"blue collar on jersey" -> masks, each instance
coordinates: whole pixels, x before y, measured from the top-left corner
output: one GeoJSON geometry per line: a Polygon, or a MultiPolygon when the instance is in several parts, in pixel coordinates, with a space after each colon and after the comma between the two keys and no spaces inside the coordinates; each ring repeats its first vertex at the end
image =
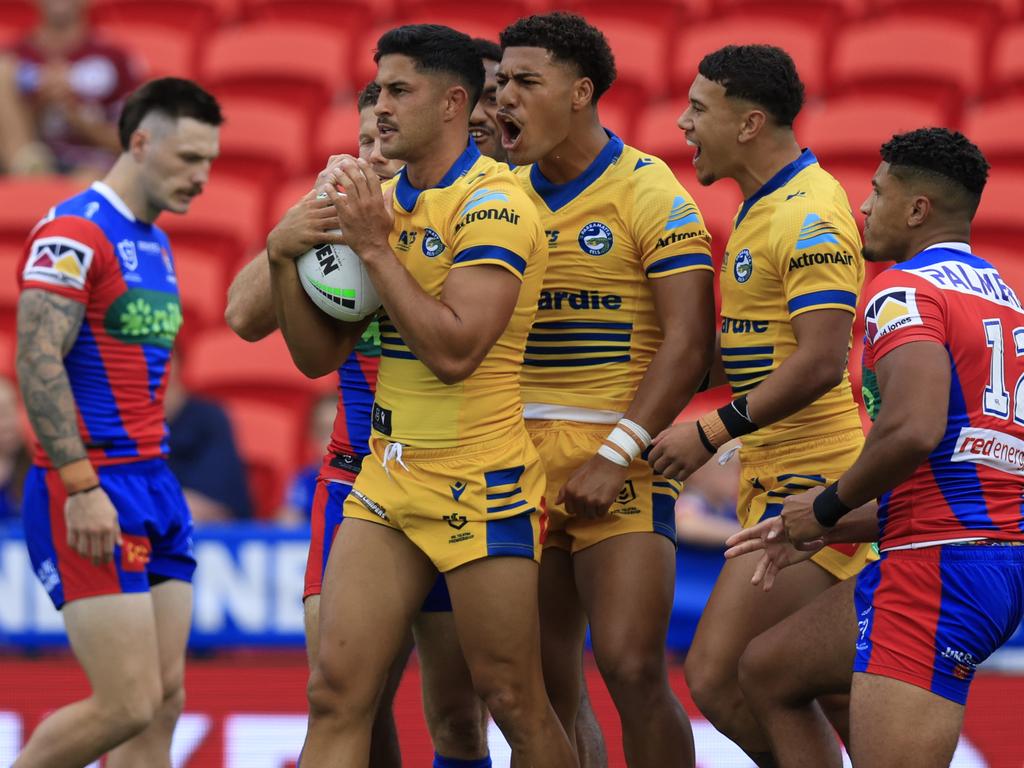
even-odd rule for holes
{"type": "Polygon", "coordinates": [[[898,270],[911,270],[932,265],[936,263],[947,261],[959,261],[977,268],[993,268],[990,263],[972,253],[966,245],[967,249],[962,248],[944,247],[944,243],[924,249],[907,261],[896,264],[891,268],[898,270]]]}
{"type": "MultiPolygon", "coordinates": [[[[443,188],[452,185],[457,179],[466,174],[473,165],[480,158],[480,153],[474,141],[470,138],[465,149],[434,188],[443,188]]],[[[423,191],[412,186],[407,177],[407,170],[404,166],[399,173],[395,191],[395,196],[399,203],[406,212],[411,212],[414,208],[419,196],[423,191]]]]}
{"type": "Polygon", "coordinates": [[[815,156],[810,149],[803,149],[799,157],[795,160],[781,169],[753,195],[744,202],[737,217],[734,229],[738,227],[753,205],[766,196],[781,188],[807,167],[818,162],[815,156]]]}
{"type": "Polygon", "coordinates": [[[535,163],[530,172],[531,183],[539,196],[543,199],[550,210],[555,212],[576,198],[584,191],[623,153],[623,141],[613,133],[605,129],[609,140],[585,171],[574,179],[562,184],[556,184],[548,180],[541,171],[539,165],[535,163]]]}

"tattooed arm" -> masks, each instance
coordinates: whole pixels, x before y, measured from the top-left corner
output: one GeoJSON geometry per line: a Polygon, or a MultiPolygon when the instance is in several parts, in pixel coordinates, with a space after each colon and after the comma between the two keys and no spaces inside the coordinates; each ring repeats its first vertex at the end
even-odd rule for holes
{"type": "Polygon", "coordinates": [[[59,474],[68,494],[65,506],[69,546],[96,563],[108,562],[112,556],[114,547],[120,540],[117,512],[100,486],[98,476],[88,459],[86,449],[78,429],[75,402],[63,360],[78,336],[85,311],[85,304],[44,290],[26,289],[18,301],[17,324],[18,338],[16,367],[24,404],[37,438],[59,474]]]}

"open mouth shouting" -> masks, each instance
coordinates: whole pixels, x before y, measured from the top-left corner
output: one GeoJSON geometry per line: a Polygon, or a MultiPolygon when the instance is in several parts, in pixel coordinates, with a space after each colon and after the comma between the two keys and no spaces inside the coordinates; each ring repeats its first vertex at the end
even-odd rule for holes
{"type": "Polygon", "coordinates": [[[502,146],[509,152],[515,151],[520,145],[522,137],[522,127],[516,119],[507,113],[498,112],[497,119],[502,131],[502,146]]]}

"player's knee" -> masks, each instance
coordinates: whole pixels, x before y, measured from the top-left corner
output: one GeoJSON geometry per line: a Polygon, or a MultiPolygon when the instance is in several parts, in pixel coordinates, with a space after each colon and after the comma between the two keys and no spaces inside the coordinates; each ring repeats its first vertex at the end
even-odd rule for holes
{"type": "Polygon", "coordinates": [[[530,701],[526,684],[523,680],[513,675],[496,675],[478,682],[478,694],[495,720],[499,723],[512,723],[521,720],[529,709],[530,701]]]}
{"type": "Polygon", "coordinates": [[[605,682],[613,696],[621,694],[638,695],[656,695],[667,687],[667,671],[663,652],[654,651],[646,653],[625,653],[617,654],[611,659],[598,659],[598,664],[605,682]]]}
{"type": "Polygon", "coordinates": [[[442,754],[476,754],[486,750],[487,739],[486,734],[487,723],[486,714],[482,709],[482,703],[477,701],[473,707],[464,707],[439,713],[434,722],[434,731],[431,735],[438,752],[442,754]]]}
{"type": "Polygon", "coordinates": [[[740,688],[747,698],[759,697],[769,693],[772,686],[774,676],[773,671],[777,661],[767,644],[759,643],[755,640],[749,644],[740,658],[738,666],[738,681],[740,688]]]}
{"type": "Polygon", "coordinates": [[[163,699],[160,708],[160,716],[165,722],[175,723],[179,718],[184,710],[186,697],[184,687],[179,680],[176,684],[165,684],[163,692],[163,699]]]}
{"type": "Polygon", "coordinates": [[[111,725],[111,729],[116,731],[125,739],[136,735],[146,729],[153,721],[161,705],[162,693],[159,681],[155,677],[152,681],[146,680],[138,682],[134,685],[124,687],[116,698],[109,699],[100,703],[102,715],[111,725]]]}
{"type": "Polygon", "coordinates": [[[320,717],[352,719],[362,716],[372,720],[374,713],[374,702],[376,697],[372,691],[367,690],[364,695],[359,694],[363,687],[354,677],[335,673],[319,662],[314,668],[307,687],[307,697],[311,717],[320,717]]]}
{"type": "Polygon", "coordinates": [[[699,663],[696,658],[688,656],[684,665],[684,673],[689,691],[694,701],[703,714],[714,721],[716,716],[728,709],[725,702],[739,693],[735,680],[724,674],[712,664],[699,663]]]}

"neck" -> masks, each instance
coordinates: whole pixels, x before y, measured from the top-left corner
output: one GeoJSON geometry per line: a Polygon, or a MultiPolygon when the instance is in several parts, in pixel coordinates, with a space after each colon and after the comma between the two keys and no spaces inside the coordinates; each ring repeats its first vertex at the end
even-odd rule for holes
{"type": "Polygon", "coordinates": [[[557,184],[566,183],[580,176],[590,165],[610,140],[602,127],[594,110],[592,117],[578,127],[573,127],[564,141],[557,146],[537,163],[541,171],[548,180],[557,184]]]}
{"type": "Polygon", "coordinates": [[[144,192],[141,180],[141,175],[137,172],[134,162],[129,154],[123,152],[103,180],[121,199],[138,221],[152,224],[161,211],[151,206],[144,192]]]}
{"type": "Polygon", "coordinates": [[[969,224],[961,227],[945,227],[941,230],[922,233],[912,239],[908,244],[907,250],[897,262],[901,263],[910,260],[923,251],[940,243],[951,242],[970,244],[970,229],[969,224]]]}
{"type": "Polygon", "coordinates": [[[437,186],[458,158],[466,149],[469,138],[468,129],[447,134],[440,140],[432,145],[423,152],[421,159],[409,160],[406,166],[406,176],[410,184],[417,189],[424,190],[437,186]]]}
{"type": "Polygon", "coordinates": [[[786,138],[777,141],[770,137],[765,137],[765,144],[758,146],[752,146],[740,169],[732,175],[739,185],[744,199],[748,199],[756,193],[772,178],[785,167],[797,159],[801,153],[801,149],[791,132],[787,132],[786,138]]]}

